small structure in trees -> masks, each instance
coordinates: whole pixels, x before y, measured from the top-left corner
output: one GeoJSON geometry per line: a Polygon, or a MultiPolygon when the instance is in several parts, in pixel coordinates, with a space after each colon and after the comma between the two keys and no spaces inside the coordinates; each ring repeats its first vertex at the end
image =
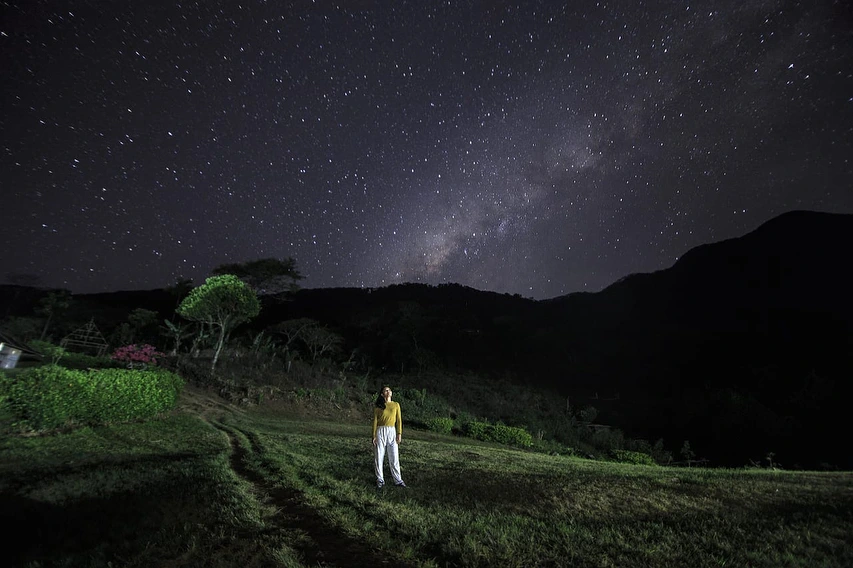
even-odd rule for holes
{"type": "Polygon", "coordinates": [[[92,318],[87,324],[71,333],[60,341],[60,346],[70,351],[93,354],[100,357],[104,355],[108,347],[108,343],[97,328],[92,318]]]}

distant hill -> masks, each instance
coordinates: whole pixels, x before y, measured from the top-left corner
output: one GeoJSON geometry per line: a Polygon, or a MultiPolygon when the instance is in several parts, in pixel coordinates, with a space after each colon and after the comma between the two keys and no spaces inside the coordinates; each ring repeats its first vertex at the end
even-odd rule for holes
{"type": "Polygon", "coordinates": [[[801,447],[834,432],[852,433],[845,415],[853,368],[853,298],[851,280],[851,250],[853,246],[853,216],[799,211],[777,216],[746,236],[693,248],[669,269],[626,277],[597,294],[575,294],[548,301],[553,329],[586,356],[594,356],[601,390],[628,393],[635,406],[623,402],[617,413],[621,424],[635,434],[655,435],[678,431],[707,447],[723,447],[743,459],[749,448],[765,446],[767,451],[788,450],[802,456],[819,454],[819,449],[801,447]]]}
{"type": "MultiPolygon", "coordinates": [[[[853,246],[853,215],[845,215],[797,211],[784,214],[769,221],[745,236],[697,247],[687,252],[673,267],[650,274],[638,274],[626,277],[597,294],[576,297],[579,302],[592,302],[601,325],[648,324],[666,325],[677,324],[706,329],[719,328],[725,331],[763,329],[771,332],[775,325],[784,325],[785,321],[770,321],[767,316],[773,312],[787,313],[800,312],[819,313],[849,322],[853,311],[853,297],[851,293],[851,250],[853,246]]],[[[551,305],[564,303],[571,307],[575,294],[550,301],[551,305]]]]}

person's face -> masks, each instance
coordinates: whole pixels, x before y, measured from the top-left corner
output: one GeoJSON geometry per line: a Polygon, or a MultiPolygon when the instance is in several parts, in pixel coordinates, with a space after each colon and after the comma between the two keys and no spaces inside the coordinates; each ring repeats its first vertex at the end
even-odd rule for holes
{"type": "Polygon", "coordinates": [[[391,399],[392,393],[391,389],[387,387],[383,388],[382,393],[383,398],[387,401],[391,399]]]}

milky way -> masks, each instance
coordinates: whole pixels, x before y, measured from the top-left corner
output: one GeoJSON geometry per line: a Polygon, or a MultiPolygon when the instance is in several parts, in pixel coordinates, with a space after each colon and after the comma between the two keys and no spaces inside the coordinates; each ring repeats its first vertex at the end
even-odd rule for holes
{"type": "Polygon", "coordinates": [[[268,257],[295,257],[308,287],[377,286],[406,282],[453,283],[543,299],[581,290],[597,291],[627,274],[664,269],[696,245],[742,235],[778,214],[795,209],[853,213],[853,15],[849,3],[752,1],[691,2],[322,2],[75,2],[20,0],[0,4],[0,64],[2,68],[2,225],[4,274],[35,274],[43,285],[85,292],[164,287],[183,277],[200,283],[216,265],[268,257]]]}

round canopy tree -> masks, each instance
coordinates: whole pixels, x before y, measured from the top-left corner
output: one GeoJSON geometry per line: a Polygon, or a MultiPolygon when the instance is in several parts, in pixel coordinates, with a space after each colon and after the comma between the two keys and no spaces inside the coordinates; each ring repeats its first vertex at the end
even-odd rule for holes
{"type": "Polygon", "coordinates": [[[214,329],[219,329],[211,371],[215,371],[216,364],[228,333],[239,324],[248,321],[259,314],[260,304],[254,291],[236,276],[231,274],[209,277],[204,284],[192,290],[176,310],[178,314],[187,319],[209,325],[214,329]]]}

